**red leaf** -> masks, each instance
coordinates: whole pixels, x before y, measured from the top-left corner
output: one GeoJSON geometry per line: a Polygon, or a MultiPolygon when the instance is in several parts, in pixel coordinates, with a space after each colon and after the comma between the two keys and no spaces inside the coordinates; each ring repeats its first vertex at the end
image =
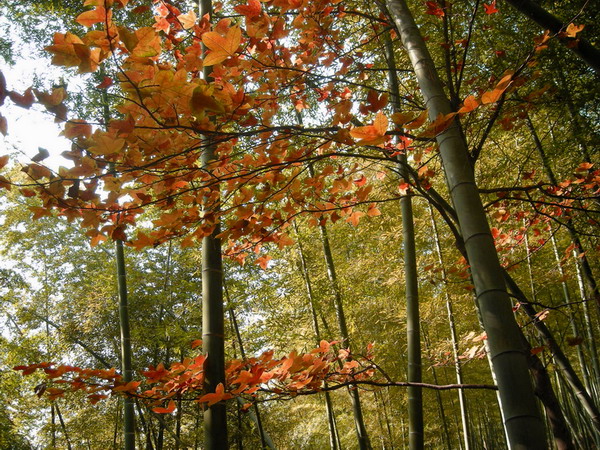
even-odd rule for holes
{"type": "Polygon", "coordinates": [[[223,400],[227,400],[233,397],[232,395],[224,392],[224,387],[223,383],[219,383],[216,389],[215,393],[206,394],[197,400],[199,402],[207,402],[209,407],[223,400]]]}
{"type": "Polygon", "coordinates": [[[105,89],[113,85],[113,79],[109,77],[105,76],[102,82],[96,86],[96,88],[101,89],[105,89]]]}
{"type": "Polygon", "coordinates": [[[444,10],[435,2],[433,1],[428,1],[424,4],[426,4],[427,9],[425,12],[425,14],[441,17],[443,17],[445,14],[444,10]]]}
{"type": "Polygon", "coordinates": [[[23,95],[17,93],[11,90],[8,94],[12,101],[17,105],[24,108],[28,109],[31,107],[35,100],[32,89],[30,86],[23,95]]]}
{"type": "Polygon", "coordinates": [[[161,407],[156,407],[152,409],[152,411],[158,414],[168,414],[172,413],[175,409],[176,408],[174,400],[170,400],[168,405],[167,408],[161,407]]]}
{"type": "Polygon", "coordinates": [[[245,16],[249,19],[256,17],[260,15],[262,9],[261,4],[259,0],[248,0],[248,5],[241,5],[234,7],[235,11],[245,16]]]}
{"type": "Polygon", "coordinates": [[[500,11],[496,8],[496,0],[493,0],[491,4],[484,4],[485,13],[489,15],[497,13],[500,11]]]}

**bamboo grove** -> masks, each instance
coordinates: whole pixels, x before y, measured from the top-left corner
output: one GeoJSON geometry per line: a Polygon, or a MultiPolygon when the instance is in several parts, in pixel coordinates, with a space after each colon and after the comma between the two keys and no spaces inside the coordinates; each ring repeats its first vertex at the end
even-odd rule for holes
{"type": "MultiPolygon", "coordinates": [[[[9,448],[355,448],[590,448],[600,447],[600,365],[597,352],[600,293],[597,285],[600,207],[598,52],[592,23],[599,5],[574,1],[407,1],[273,0],[263,1],[89,0],[2,6],[4,15],[20,23],[20,35],[48,56],[63,80],[28,80],[32,87],[18,88],[9,64],[0,71],[0,129],[7,143],[18,130],[15,109],[41,111],[58,123],[67,144],[59,156],[41,148],[34,155],[18,148],[1,155],[3,287],[3,404],[1,446],[9,448]],[[53,34],[31,23],[61,23],[53,34]]],[[[18,32],[1,55],[9,63],[18,32]]]]}

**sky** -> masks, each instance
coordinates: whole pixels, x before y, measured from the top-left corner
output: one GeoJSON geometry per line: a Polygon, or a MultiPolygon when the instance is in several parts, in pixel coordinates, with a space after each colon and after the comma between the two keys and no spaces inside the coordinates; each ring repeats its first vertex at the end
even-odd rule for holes
{"type": "MultiPolygon", "coordinates": [[[[61,129],[59,124],[54,123],[54,117],[50,114],[40,105],[34,105],[29,110],[16,106],[8,97],[0,110],[8,122],[8,132],[7,136],[0,135],[0,156],[13,153],[21,164],[29,163],[31,157],[38,153],[38,146],[49,150],[51,157],[44,162],[54,168],[61,164],[67,164],[66,160],[58,156],[62,152],[70,149],[70,142],[66,139],[59,136],[61,129]]],[[[25,46],[21,46],[20,50],[16,56],[16,64],[12,67],[0,58],[0,69],[6,78],[7,88],[21,94],[29,87],[33,86],[35,80],[43,80],[44,85],[52,86],[52,80],[59,80],[61,72],[50,64],[50,58],[32,57],[24,56],[31,53],[27,52],[25,46]]]]}

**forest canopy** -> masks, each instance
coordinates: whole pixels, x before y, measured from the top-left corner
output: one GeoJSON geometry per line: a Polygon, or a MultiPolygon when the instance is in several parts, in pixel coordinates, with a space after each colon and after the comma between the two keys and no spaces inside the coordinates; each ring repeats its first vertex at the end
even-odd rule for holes
{"type": "Polygon", "coordinates": [[[582,1],[480,0],[435,1],[270,0],[198,1],[156,0],[44,1],[0,4],[0,127],[2,298],[0,448],[209,448],[526,448],[591,449],[600,447],[600,363],[598,358],[600,217],[599,35],[594,25],[600,5],[582,1]]]}

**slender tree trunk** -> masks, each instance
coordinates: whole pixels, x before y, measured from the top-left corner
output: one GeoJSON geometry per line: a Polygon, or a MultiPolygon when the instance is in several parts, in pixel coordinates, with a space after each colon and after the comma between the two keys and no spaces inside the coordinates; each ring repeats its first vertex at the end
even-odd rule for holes
{"type": "MultiPolygon", "coordinates": [[[[276,448],[271,438],[264,429],[259,408],[255,402],[253,405],[253,414],[250,414],[250,418],[256,425],[259,432],[261,443],[261,448],[264,449],[268,448],[272,449],[276,448]]],[[[232,308],[230,299],[228,297],[228,302],[230,306],[229,310],[231,321],[239,345],[241,358],[246,360],[246,356],[239,328],[233,307],[232,308]]],[[[238,399],[241,403],[241,400],[238,396],[238,399]]]]}
{"type": "MultiPolygon", "coordinates": [[[[125,260],[123,247],[123,243],[120,239],[115,242],[116,248],[116,256],[118,283],[119,301],[119,312],[121,343],[121,362],[123,377],[123,382],[127,383],[133,380],[132,352],[129,319],[129,310],[125,260]]],[[[123,411],[124,433],[124,446],[125,450],[135,450],[135,422],[134,399],[126,396],[123,400],[124,407],[123,411]]]]}
{"type": "MultiPolygon", "coordinates": [[[[117,282],[119,301],[119,320],[120,336],[121,358],[121,368],[123,376],[123,381],[127,383],[133,380],[132,352],[130,331],[128,294],[126,274],[126,268],[123,244],[123,240],[117,239],[115,242],[115,251],[117,278],[117,282]]],[[[135,450],[135,420],[134,399],[129,397],[124,397],[123,402],[123,412],[124,446],[125,450],[135,450]]],[[[108,97],[105,90],[102,94],[103,117],[105,126],[107,126],[110,120],[110,113],[108,97]]]]}
{"type": "MultiPolygon", "coordinates": [[[[443,433],[443,437],[442,439],[445,444],[445,448],[452,449],[450,433],[448,428],[448,424],[442,398],[441,392],[438,389],[435,393],[438,405],[439,417],[442,425],[443,433]]],[[[430,342],[427,331],[426,325],[424,322],[422,325],[423,328],[422,333],[425,352],[428,353],[430,346],[430,342]]],[[[434,384],[438,385],[439,383],[436,368],[432,366],[430,369],[434,384]]]]}
{"type": "MultiPolygon", "coordinates": [[[[469,161],[467,146],[456,125],[452,125],[437,137],[449,190],[456,210],[473,276],[478,303],[489,342],[494,371],[496,375],[511,447],[522,449],[543,449],[545,440],[544,424],[540,417],[528,370],[526,351],[519,337],[520,331],[513,315],[510,301],[504,282],[501,268],[489,227],[474,178],[473,170],[469,161]]],[[[439,114],[446,115],[452,111],[424,41],[404,0],[387,0],[387,5],[416,73],[417,79],[429,111],[429,116],[433,121],[439,114]]]]}
{"type": "Polygon", "coordinates": [[[531,0],[504,0],[520,12],[535,22],[545,30],[550,30],[552,34],[557,34],[560,42],[577,55],[591,68],[600,76],[600,51],[589,42],[583,38],[575,39],[560,35],[560,31],[565,31],[568,24],[564,24],[561,20],[544,9],[537,3],[531,0]]]}
{"type": "Polygon", "coordinates": [[[566,356],[543,321],[537,320],[537,312],[525,295],[514,281],[509,274],[505,272],[505,280],[510,290],[520,303],[520,307],[532,320],[534,325],[542,337],[546,346],[550,351],[555,362],[581,403],[589,418],[595,428],[600,430],[600,413],[573,368],[566,356]]]}
{"type": "Polygon", "coordinates": [[[585,294],[585,288],[581,269],[575,249],[573,252],[573,262],[575,267],[580,296],[582,300],[582,304],[587,341],[586,344],[592,363],[592,372],[594,375],[594,382],[590,385],[596,389],[592,390],[591,395],[595,395],[597,400],[597,389],[600,389],[600,385],[599,378],[600,370],[597,351],[596,340],[589,309],[587,298],[585,294]]]}
{"type": "MultiPolygon", "coordinates": [[[[317,314],[315,298],[313,294],[312,285],[305,256],[299,234],[296,222],[293,222],[294,228],[298,241],[298,248],[300,260],[300,269],[304,280],[311,309],[311,316],[317,345],[320,345],[321,337],[317,314]]],[[[329,433],[330,447],[333,450],[337,450],[338,446],[336,429],[337,427],[335,419],[333,407],[329,391],[325,391],[325,402],[329,433]]],[[[327,387],[326,381],[323,386],[327,387]]]]}
{"type": "MultiPolygon", "coordinates": [[[[208,356],[204,362],[205,382],[205,392],[215,392],[219,383],[225,385],[224,317],[223,298],[223,270],[222,263],[221,242],[218,236],[221,224],[217,223],[211,235],[204,237],[202,243],[202,318],[203,350],[208,356]]],[[[204,415],[204,442],[207,450],[223,450],[228,448],[226,402],[222,401],[206,408],[204,415]]],[[[203,169],[210,171],[210,165],[215,159],[215,146],[205,137],[201,160],[203,169]]],[[[199,0],[199,18],[208,15],[212,20],[212,0],[199,0]]],[[[215,199],[210,211],[216,215],[219,208],[219,200],[215,199]]],[[[203,75],[207,82],[211,72],[211,67],[204,67],[203,75]]]]}
{"type": "MultiPolygon", "coordinates": [[[[446,283],[446,274],[443,256],[439,236],[439,234],[432,207],[429,204],[429,209],[431,218],[434,240],[439,263],[441,268],[441,275],[444,282],[444,294],[446,303],[446,307],[450,332],[456,378],[457,384],[463,384],[462,370],[458,356],[458,342],[452,304],[446,283]]],[[[464,446],[465,450],[470,450],[469,439],[469,422],[467,408],[466,395],[463,389],[458,389],[458,395],[461,414],[462,429],[464,446]]]]}
{"type": "MultiPolygon", "coordinates": [[[[571,305],[571,298],[569,288],[565,278],[565,273],[562,266],[555,237],[553,234],[551,240],[558,270],[560,275],[564,301],[568,306],[569,319],[573,336],[578,338],[579,334],[578,319],[576,312],[571,305]]],[[[583,353],[582,345],[577,345],[577,353],[579,362],[585,385],[590,395],[591,395],[591,381],[589,376],[589,372],[585,357],[583,353]]]]}
{"type": "MultiPolygon", "coordinates": [[[[598,310],[600,314],[600,290],[595,279],[584,248],[571,218],[567,215],[567,219],[564,224],[575,247],[577,257],[581,262],[581,266],[582,276],[588,291],[590,295],[595,302],[598,310]]],[[[535,128],[529,116],[527,114],[526,122],[532,134],[533,141],[540,156],[545,171],[548,178],[553,185],[558,185],[557,179],[547,157],[543,146],[538,136],[535,128]]]]}
{"type": "MultiPolygon", "coordinates": [[[[416,259],[416,250],[413,213],[411,196],[408,194],[401,197],[400,201],[403,241],[403,251],[405,279],[406,316],[407,327],[408,381],[418,383],[422,382],[421,345],[420,328],[418,282],[416,259]]],[[[411,449],[423,449],[424,439],[423,404],[421,388],[412,386],[407,388],[408,398],[409,420],[409,445],[411,449]]],[[[392,41],[386,37],[385,46],[388,69],[388,82],[391,95],[393,113],[400,112],[400,96],[392,41]]],[[[398,156],[400,175],[403,182],[409,182],[407,166],[407,156],[405,152],[398,156]]]]}
{"type": "MultiPolygon", "coordinates": [[[[351,349],[351,344],[347,327],[342,298],[341,290],[338,281],[333,258],[330,247],[326,225],[319,225],[324,255],[329,279],[334,295],[334,306],[339,327],[344,346],[351,349]]],[[[364,422],[359,393],[359,391],[355,388],[349,390],[352,405],[359,448],[362,450],[371,449],[369,440],[364,422]]],[[[313,175],[312,168],[309,167],[312,177],[313,175]]]]}

